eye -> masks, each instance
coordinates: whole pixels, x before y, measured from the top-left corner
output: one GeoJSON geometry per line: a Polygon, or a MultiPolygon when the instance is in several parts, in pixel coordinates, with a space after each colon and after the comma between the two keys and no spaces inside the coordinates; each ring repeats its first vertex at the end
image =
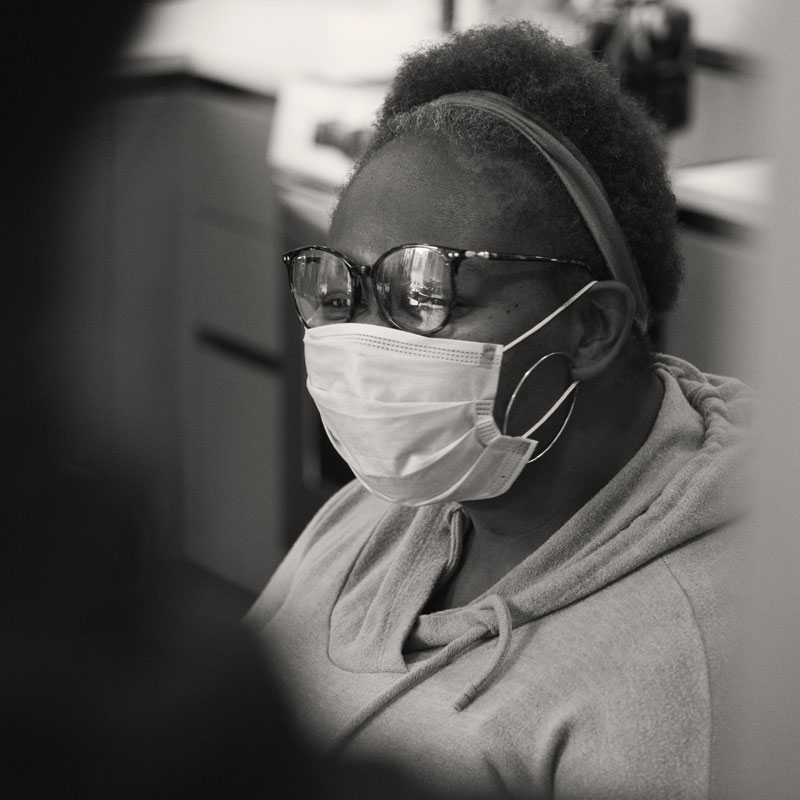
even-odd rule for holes
{"type": "Polygon", "coordinates": [[[333,309],[345,308],[349,306],[350,301],[350,297],[347,293],[337,293],[323,294],[320,298],[320,305],[326,308],[333,309]]]}

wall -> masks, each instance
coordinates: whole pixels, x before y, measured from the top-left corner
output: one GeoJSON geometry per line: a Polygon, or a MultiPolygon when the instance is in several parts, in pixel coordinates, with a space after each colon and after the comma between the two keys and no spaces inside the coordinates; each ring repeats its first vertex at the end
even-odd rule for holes
{"type": "Polygon", "coordinates": [[[753,595],[749,613],[742,620],[747,642],[746,677],[742,692],[746,713],[739,727],[741,761],[734,775],[739,781],[730,795],[735,800],[757,797],[785,800],[796,797],[800,781],[800,760],[797,755],[800,738],[800,627],[797,622],[800,605],[800,525],[800,493],[797,486],[800,473],[800,426],[796,420],[800,389],[800,358],[797,351],[800,327],[797,261],[800,250],[800,163],[797,157],[800,110],[797,99],[800,59],[795,39],[800,25],[800,5],[791,0],[764,5],[770,25],[759,46],[769,65],[770,78],[765,117],[765,142],[777,169],[768,231],[747,294],[747,305],[758,353],[761,394],[755,477],[756,511],[749,527],[752,544],[746,569],[753,595]]]}

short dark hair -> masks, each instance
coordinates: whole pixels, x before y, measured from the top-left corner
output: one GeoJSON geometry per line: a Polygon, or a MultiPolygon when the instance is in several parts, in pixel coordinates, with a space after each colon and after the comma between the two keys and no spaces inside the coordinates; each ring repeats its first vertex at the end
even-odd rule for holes
{"type": "Polygon", "coordinates": [[[561,132],[577,146],[595,170],[604,187],[611,206],[625,234],[648,291],[654,319],[668,312],[675,302],[683,272],[676,242],[676,206],[667,175],[660,131],[636,100],[623,94],[615,78],[585,50],[565,44],[541,28],[524,21],[495,26],[481,26],[464,31],[444,42],[404,56],[377,118],[374,136],[355,168],[354,175],[388,142],[408,134],[438,134],[484,157],[524,167],[506,173],[515,176],[514,195],[524,197],[532,175],[546,188],[551,219],[564,226],[564,234],[575,252],[563,254],[588,260],[597,278],[609,277],[601,256],[561,182],[537,151],[506,123],[484,112],[455,106],[427,106],[430,101],[449,93],[479,89],[505,95],[561,132]]]}

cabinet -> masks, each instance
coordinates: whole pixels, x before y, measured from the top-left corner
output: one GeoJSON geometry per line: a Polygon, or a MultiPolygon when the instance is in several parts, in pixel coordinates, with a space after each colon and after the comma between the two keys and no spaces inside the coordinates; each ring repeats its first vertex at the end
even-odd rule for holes
{"type": "Polygon", "coordinates": [[[181,443],[181,553],[190,560],[248,589],[259,591],[282,557],[288,544],[285,454],[290,444],[286,417],[291,411],[285,344],[288,322],[285,281],[280,260],[281,234],[279,209],[265,162],[272,103],[261,98],[215,91],[193,84],[182,91],[184,144],[176,153],[181,159],[179,206],[182,210],[179,235],[180,303],[180,338],[178,343],[179,419],[181,443]]]}
{"type": "Polygon", "coordinates": [[[758,330],[754,324],[752,311],[762,290],[763,254],[762,246],[774,175],[769,163],[760,159],[739,159],[691,167],[676,172],[673,183],[679,205],[679,237],[685,268],[685,277],[676,307],[664,323],[662,347],[665,351],[689,360],[704,371],[737,377],[754,386],[759,384],[758,330]]]}
{"type": "Polygon", "coordinates": [[[57,330],[64,368],[53,381],[69,410],[68,452],[105,452],[132,466],[147,488],[156,547],[165,557],[188,561],[248,590],[259,591],[283,556],[296,530],[290,526],[292,471],[299,469],[300,459],[294,452],[302,377],[298,339],[290,345],[289,329],[296,333],[280,253],[284,247],[281,212],[265,161],[274,100],[180,75],[122,80],[119,93],[96,115],[71,166],[58,181],[63,187],[61,238],[67,266],[57,330]]]}
{"type": "Polygon", "coordinates": [[[680,230],[680,241],[685,263],[685,276],[677,304],[664,323],[661,347],[665,352],[686,359],[705,372],[736,377],[754,386],[758,384],[758,333],[753,324],[751,312],[759,269],[755,232],[743,230],[723,232],[684,226],[680,230]]]}

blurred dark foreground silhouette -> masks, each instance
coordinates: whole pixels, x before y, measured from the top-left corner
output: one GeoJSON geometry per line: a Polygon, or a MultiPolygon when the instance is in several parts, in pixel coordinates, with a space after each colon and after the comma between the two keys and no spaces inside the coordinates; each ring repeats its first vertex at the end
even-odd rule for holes
{"type": "Polygon", "coordinates": [[[0,759],[0,783],[6,797],[353,797],[420,797],[406,782],[378,766],[332,767],[307,749],[295,733],[253,643],[237,623],[214,608],[210,598],[186,592],[159,568],[148,545],[146,465],[129,453],[111,457],[93,442],[90,473],[59,448],[64,420],[48,386],[48,339],[59,260],[48,234],[55,209],[53,177],[70,151],[84,118],[103,97],[116,52],[130,32],[144,3],[140,0],[74,0],[69,3],[7,3],[2,13],[2,84],[7,122],[1,156],[3,281],[0,296],[0,508],[3,557],[0,561],[0,698],[4,747],[0,759]]]}

